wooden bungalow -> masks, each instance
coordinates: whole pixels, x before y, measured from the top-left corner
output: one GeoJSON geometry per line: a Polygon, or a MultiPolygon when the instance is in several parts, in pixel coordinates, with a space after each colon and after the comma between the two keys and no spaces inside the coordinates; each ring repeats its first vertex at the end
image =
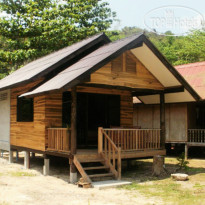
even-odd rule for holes
{"type": "MultiPolygon", "coordinates": [[[[165,113],[166,117],[165,121],[166,127],[166,143],[171,144],[171,148],[177,144],[185,145],[185,153],[188,158],[188,148],[194,146],[201,147],[205,147],[205,106],[204,102],[205,98],[205,62],[198,62],[194,63],[176,66],[177,71],[181,74],[195,91],[200,98],[196,101],[192,99],[184,98],[177,100],[173,98],[172,102],[168,103],[165,98],[166,105],[165,108],[165,113]]],[[[160,109],[156,102],[144,104],[140,102],[143,101],[143,97],[139,96],[138,97],[141,101],[135,99],[134,108],[134,126],[138,125],[142,128],[151,129],[160,129],[159,120],[159,111],[160,109]]],[[[179,96],[182,94],[178,92],[179,96]]]]}
{"type": "Polygon", "coordinates": [[[13,150],[20,150],[25,151],[25,163],[28,167],[29,159],[29,152],[45,154],[45,172],[48,167],[49,155],[54,155],[69,158],[70,168],[70,182],[75,182],[77,178],[76,167],[85,181],[90,182],[95,178],[104,177],[110,177],[121,178],[121,159],[134,159],[144,157],[152,157],[156,155],[165,155],[165,100],[171,101],[173,97],[178,99],[178,92],[180,92],[180,98],[194,100],[199,98],[198,94],[191,87],[167,61],[147,38],[144,34],[135,35],[112,43],[105,34],[100,34],[36,60],[19,69],[4,79],[0,81],[0,90],[10,89],[10,134],[11,158],[13,150]],[[146,95],[150,103],[154,101],[152,94],[157,94],[160,106],[159,115],[159,122],[160,126],[156,129],[142,129],[137,125],[133,126],[133,96],[146,95]],[[88,174],[93,170],[103,170],[107,173],[88,174]],[[98,166],[89,166],[84,164],[97,162],[98,166]]]}

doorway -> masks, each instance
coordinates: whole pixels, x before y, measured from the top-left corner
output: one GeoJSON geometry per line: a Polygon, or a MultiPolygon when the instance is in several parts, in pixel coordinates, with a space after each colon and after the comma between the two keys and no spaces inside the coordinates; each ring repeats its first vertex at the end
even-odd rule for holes
{"type": "MultiPolygon", "coordinates": [[[[98,140],[98,127],[103,127],[107,128],[114,127],[120,127],[120,96],[118,95],[99,94],[83,93],[77,93],[77,148],[86,148],[90,149],[93,148],[97,148],[98,140]]],[[[71,106],[71,96],[70,92],[64,92],[63,97],[63,122],[64,128],[66,125],[70,126],[71,106]]]]}

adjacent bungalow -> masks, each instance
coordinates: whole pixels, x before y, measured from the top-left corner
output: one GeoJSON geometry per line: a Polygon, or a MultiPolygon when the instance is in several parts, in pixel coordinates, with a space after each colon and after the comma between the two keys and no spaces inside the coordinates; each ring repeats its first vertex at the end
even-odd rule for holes
{"type": "MultiPolygon", "coordinates": [[[[196,92],[200,98],[200,99],[195,102],[194,100],[186,98],[182,99],[182,101],[177,103],[174,101],[171,103],[166,104],[165,109],[166,115],[165,113],[166,118],[165,122],[166,126],[166,143],[173,146],[176,144],[184,144],[186,156],[188,156],[188,147],[194,146],[205,147],[205,106],[204,102],[205,98],[205,62],[199,62],[182,65],[176,66],[177,71],[180,73],[196,92]]],[[[142,128],[150,128],[148,129],[160,128],[159,121],[159,106],[156,102],[149,105],[141,103],[141,101],[135,99],[134,110],[134,125],[137,125],[142,128]]],[[[139,96],[137,97],[143,101],[143,97],[139,96]]]]}
{"type": "MultiPolygon", "coordinates": [[[[96,179],[107,177],[121,178],[121,159],[125,160],[166,154],[165,145],[165,135],[166,131],[165,120],[165,103],[180,102],[188,101],[193,102],[199,100],[200,96],[170,64],[147,38],[143,33],[113,42],[103,33],[91,37],[75,44],[36,60],[19,69],[0,81],[0,91],[2,96],[7,94],[7,98],[3,97],[0,110],[4,109],[2,105],[6,104],[11,109],[4,110],[6,119],[0,118],[4,124],[6,134],[0,135],[2,142],[5,138],[9,145],[11,159],[13,151],[25,151],[25,164],[28,168],[30,152],[44,154],[45,159],[44,172],[48,170],[49,156],[54,155],[68,158],[70,165],[70,182],[77,182],[77,169],[87,183],[96,179]],[[158,119],[157,118],[158,127],[146,129],[136,121],[136,117],[133,113],[133,95],[137,97],[146,104],[159,104],[158,119]],[[94,170],[103,171],[96,174],[90,174],[94,170]],[[98,163],[93,165],[88,163],[98,163]],[[10,105],[6,101],[10,101],[10,105]]],[[[145,115],[149,115],[150,111],[145,111],[145,115]]],[[[2,143],[1,149],[7,148],[2,143]]]]}

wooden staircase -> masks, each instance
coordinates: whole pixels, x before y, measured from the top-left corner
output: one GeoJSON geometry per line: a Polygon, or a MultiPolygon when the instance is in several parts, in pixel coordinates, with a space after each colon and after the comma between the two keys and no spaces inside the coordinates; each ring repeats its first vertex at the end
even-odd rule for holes
{"type": "Polygon", "coordinates": [[[100,155],[97,155],[99,156],[93,159],[78,159],[78,157],[76,156],[74,156],[74,163],[76,167],[81,175],[84,181],[87,182],[91,183],[94,181],[100,181],[110,179],[114,179],[115,177],[115,173],[113,173],[111,168],[108,165],[108,164],[104,158],[100,155]]]}
{"type": "Polygon", "coordinates": [[[75,154],[73,162],[83,178],[84,182],[86,182],[91,183],[92,181],[106,179],[109,177],[117,179],[121,179],[121,149],[120,147],[118,148],[113,141],[101,127],[99,128],[98,129],[98,153],[94,154],[95,155],[90,154],[86,154],[76,155],[75,154]],[[98,172],[96,173],[93,172],[98,172]]]}

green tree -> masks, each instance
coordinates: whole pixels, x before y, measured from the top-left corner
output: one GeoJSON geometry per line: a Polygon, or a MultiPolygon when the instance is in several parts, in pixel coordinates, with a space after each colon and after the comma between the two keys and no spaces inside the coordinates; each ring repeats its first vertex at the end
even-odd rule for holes
{"type": "Polygon", "coordinates": [[[25,63],[46,54],[72,44],[98,32],[105,31],[112,23],[115,13],[108,7],[108,3],[104,2],[101,0],[28,0],[0,0],[0,12],[6,15],[0,17],[0,44],[1,48],[0,53],[0,78],[11,71],[16,69],[25,63]]]}
{"type": "Polygon", "coordinates": [[[147,31],[148,30],[143,30],[137,27],[124,27],[123,29],[116,31],[111,31],[108,33],[109,37],[113,40],[120,39],[140,32],[144,32],[146,35],[155,45],[160,51],[168,60],[171,64],[176,65],[197,62],[201,61],[205,61],[205,29],[200,30],[196,30],[191,32],[185,36],[173,36],[173,34],[171,31],[167,31],[164,35],[159,35],[155,33],[147,31]]]}

